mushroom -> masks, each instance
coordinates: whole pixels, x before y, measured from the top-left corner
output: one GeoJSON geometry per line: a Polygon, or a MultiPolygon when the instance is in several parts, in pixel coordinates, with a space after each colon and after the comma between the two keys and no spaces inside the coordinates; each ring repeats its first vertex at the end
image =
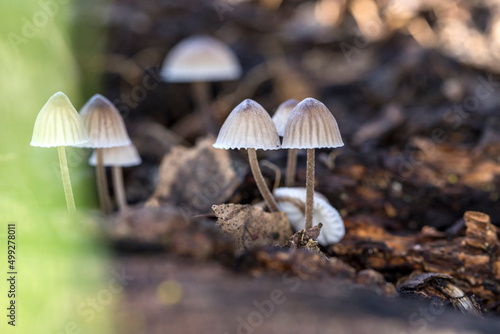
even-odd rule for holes
{"type": "MultiPolygon", "coordinates": [[[[102,149],[102,154],[103,158],[102,162],[105,167],[112,167],[112,172],[113,186],[114,192],[119,209],[123,210],[127,208],[127,204],[123,181],[123,174],[122,167],[130,167],[140,165],[142,162],[141,158],[138,153],[136,147],[132,144],[124,146],[105,148],[102,149]]],[[[95,167],[97,162],[95,150],[89,160],[89,164],[95,167]]]]}
{"type": "Polygon", "coordinates": [[[315,148],[334,148],[344,146],[337,123],[334,117],[326,106],[318,100],[311,98],[306,98],[297,105],[288,117],[283,140],[282,148],[293,149],[307,149],[307,164],[306,179],[307,197],[305,214],[306,218],[305,228],[309,230],[312,226],[314,193],[315,148]]]}
{"type": "Polygon", "coordinates": [[[131,145],[131,141],[127,133],[124,122],[119,112],[113,104],[106,98],[100,94],[96,94],[83,106],[80,112],[89,136],[90,141],[80,146],[83,147],[94,148],[96,153],[96,177],[101,209],[107,214],[111,212],[111,203],[108,190],[105,169],[103,163],[103,157],[102,148],[131,145]]]}
{"type": "Polygon", "coordinates": [[[66,201],[68,210],[73,212],[76,209],[67,162],[65,146],[72,146],[82,144],[89,141],[84,124],[81,117],[76,110],[67,96],[63,92],[58,92],[52,95],[40,111],[35,122],[32,139],[30,146],[49,147],[58,147],[59,161],[66,201]]]}
{"type": "MultiPolygon", "coordinates": [[[[320,223],[323,223],[318,240],[321,245],[326,246],[330,244],[339,242],[345,234],[345,229],[343,221],[339,213],[328,201],[322,194],[314,191],[314,200],[313,209],[314,213],[312,226],[316,226],[320,223]]],[[[274,190],[274,195],[281,209],[286,215],[294,231],[298,231],[304,229],[305,225],[306,188],[294,188],[282,187],[274,190]]]]}
{"type": "Polygon", "coordinates": [[[251,169],[260,192],[267,204],[271,212],[279,211],[278,205],[265,182],[258,164],[256,153],[256,149],[269,150],[275,150],[280,148],[280,143],[278,133],[274,124],[271,118],[265,109],[258,103],[250,99],[246,99],[234,108],[222,126],[216,141],[213,147],[220,149],[247,149],[251,169]]]}
{"type": "Polygon", "coordinates": [[[210,110],[210,98],[208,82],[217,81],[233,80],[238,79],[241,75],[242,70],[236,56],[228,46],[218,40],[208,36],[192,36],[183,40],[174,47],[165,58],[160,74],[162,79],[167,82],[173,83],[190,82],[193,95],[197,105],[201,112],[208,129],[211,132],[215,132],[214,122],[210,110]]]}
{"type": "MultiPolygon", "coordinates": [[[[277,109],[272,118],[273,121],[278,131],[279,136],[282,137],[284,136],[285,128],[288,117],[291,112],[300,101],[293,99],[289,99],[279,105],[277,109]]],[[[285,184],[288,188],[294,185],[296,169],[297,151],[296,149],[288,149],[287,167],[285,180],[285,184]]]]}

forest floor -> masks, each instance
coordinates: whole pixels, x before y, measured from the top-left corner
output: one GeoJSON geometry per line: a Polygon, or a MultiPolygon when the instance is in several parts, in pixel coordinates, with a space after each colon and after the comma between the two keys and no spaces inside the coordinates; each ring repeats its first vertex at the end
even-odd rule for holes
{"type": "MultiPolygon", "coordinates": [[[[467,14],[479,9],[472,2],[444,12],[437,1],[423,1],[416,12],[399,26],[381,15],[382,34],[363,36],[355,6],[343,5],[335,28],[306,25],[301,20],[310,14],[311,1],[295,1],[272,7],[272,1],[251,2],[227,9],[222,19],[211,1],[168,2],[147,6],[139,2],[118,1],[115,5],[125,17],[139,11],[149,19],[144,29],[118,22],[111,29],[110,59],[105,75],[109,96],[133,92],[150,68],[157,68],[169,48],[188,33],[206,32],[228,42],[239,56],[246,74],[239,83],[214,83],[212,110],[220,125],[232,108],[245,98],[255,99],[271,112],[287,98],[317,97],[328,106],[336,118],[346,146],[339,149],[316,151],[316,190],[325,196],[343,217],[346,229],[344,240],[326,247],[300,242],[288,242],[292,233],[284,230],[264,241],[249,245],[241,233],[223,234],[219,226],[230,219],[211,207],[227,203],[253,206],[232,207],[237,225],[246,228],[253,224],[278,224],[279,219],[261,210],[261,199],[244,153],[212,149],[213,138],[204,134],[204,127],[191,101],[188,85],[160,85],[131,107],[125,122],[144,161],[142,166],[125,171],[128,199],[135,203],[128,212],[116,214],[104,225],[116,252],[116,261],[135,277],[128,287],[116,318],[122,333],[388,333],[431,333],[500,332],[500,113],[500,85],[498,61],[476,55],[471,36],[476,36],[482,47],[492,46],[492,34],[477,26],[491,26],[493,18],[467,14]],[[448,39],[450,16],[474,34],[461,35],[462,53],[448,39]],[[430,27],[424,35],[416,34],[413,28],[419,24],[430,27]],[[141,75],[131,75],[135,67],[141,75]]],[[[271,188],[277,179],[276,166],[284,176],[287,150],[258,152],[263,173],[271,188]]],[[[305,152],[299,152],[296,186],[305,186],[305,152]]],[[[298,239],[308,240],[316,231],[310,231],[298,239]]]]}

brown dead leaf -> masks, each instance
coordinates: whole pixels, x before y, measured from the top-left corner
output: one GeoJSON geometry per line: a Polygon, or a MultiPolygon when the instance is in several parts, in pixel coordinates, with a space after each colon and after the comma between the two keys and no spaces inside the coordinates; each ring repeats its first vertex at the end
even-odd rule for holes
{"type": "Polygon", "coordinates": [[[204,138],[197,142],[196,146],[192,148],[187,148],[183,146],[176,146],[172,148],[169,154],[165,155],[159,169],[159,182],[155,192],[146,204],[150,206],[160,206],[166,204],[177,206],[188,217],[198,214],[208,213],[212,205],[222,203],[229,198],[241,182],[243,173],[234,168],[228,151],[213,148],[214,138],[204,138]]]}
{"type": "Polygon", "coordinates": [[[318,241],[316,241],[320,233],[321,227],[322,229],[323,224],[319,223],[319,224],[315,226],[308,230],[303,229],[295,233],[288,241],[285,246],[286,247],[294,249],[308,249],[325,257],[326,259],[326,254],[322,253],[318,246],[318,241]]]}
{"type": "Polygon", "coordinates": [[[283,212],[279,212],[269,213],[262,210],[261,208],[249,205],[229,204],[215,205],[211,207],[218,219],[216,224],[221,228],[223,232],[231,236],[236,242],[239,251],[258,245],[284,244],[290,237],[293,233],[289,222],[286,216],[283,212]]]}

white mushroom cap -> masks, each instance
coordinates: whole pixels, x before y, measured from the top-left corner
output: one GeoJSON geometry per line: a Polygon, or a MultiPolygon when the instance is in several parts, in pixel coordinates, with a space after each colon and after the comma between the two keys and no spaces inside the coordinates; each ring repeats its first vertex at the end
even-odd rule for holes
{"type": "MultiPolygon", "coordinates": [[[[103,165],[108,167],[111,166],[130,167],[139,165],[143,162],[137,151],[136,147],[132,143],[131,145],[115,147],[107,148],[102,148],[103,156],[103,165]]],[[[96,166],[96,155],[95,150],[89,160],[89,165],[96,166]]]]}
{"type": "MultiPolygon", "coordinates": [[[[314,192],[313,217],[313,226],[323,223],[318,240],[321,245],[326,246],[330,244],[339,242],[345,234],[345,229],[343,221],[339,213],[327,200],[322,194],[314,192]]],[[[274,195],[281,209],[287,216],[293,228],[296,232],[305,228],[305,220],[306,192],[306,188],[289,188],[281,187],[274,190],[274,195]]]]}
{"type": "Polygon", "coordinates": [[[291,149],[333,148],[344,146],[337,123],[334,117],[325,105],[316,99],[310,98],[306,98],[297,105],[289,115],[285,129],[282,148],[291,149]]]}
{"type": "Polygon", "coordinates": [[[241,75],[242,70],[240,65],[236,56],[228,46],[218,40],[208,36],[193,36],[183,40],[172,49],[167,56],[164,61],[160,75],[163,80],[167,82],[185,82],[214,81],[233,80],[238,79],[241,75]]]}
{"type": "Polygon", "coordinates": [[[271,118],[265,109],[258,103],[250,99],[246,99],[234,108],[222,126],[216,141],[213,147],[220,149],[246,149],[250,148],[268,150],[280,149],[280,143],[278,133],[274,124],[271,118]]]}
{"type": "Polygon", "coordinates": [[[283,137],[285,132],[285,128],[287,121],[289,115],[295,107],[295,106],[300,102],[294,99],[289,99],[279,105],[272,118],[272,119],[276,126],[279,136],[283,137]]]}
{"type": "Polygon", "coordinates": [[[30,146],[48,147],[65,146],[72,146],[82,144],[89,141],[85,127],[81,117],[71,103],[68,97],[63,92],[58,92],[51,96],[39,113],[35,122],[32,139],[30,146]]]}
{"type": "Polygon", "coordinates": [[[131,141],[128,135],[123,119],[115,106],[106,98],[100,94],[96,94],[83,106],[80,112],[89,136],[90,141],[80,146],[82,147],[99,148],[103,148],[130,145],[131,141]]]}

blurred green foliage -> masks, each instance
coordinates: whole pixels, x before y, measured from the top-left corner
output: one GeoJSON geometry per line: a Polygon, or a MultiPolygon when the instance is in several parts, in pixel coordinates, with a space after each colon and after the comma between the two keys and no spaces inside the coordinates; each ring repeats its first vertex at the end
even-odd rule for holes
{"type": "MultiPolygon", "coordinates": [[[[59,90],[68,95],[78,110],[84,102],[80,92],[97,92],[97,72],[81,73],[81,59],[74,36],[89,41],[98,29],[90,28],[85,31],[80,31],[84,26],[79,19],[78,9],[72,1],[60,0],[2,0],[0,16],[0,234],[0,327],[0,333],[110,333],[109,314],[112,310],[112,302],[117,300],[120,295],[113,293],[111,302],[102,303],[91,318],[92,307],[89,303],[89,298],[96,298],[106,288],[111,276],[106,252],[96,238],[97,233],[92,219],[81,214],[71,216],[67,214],[56,149],[33,147],[29,145],[36,116],[49,97],[59,90]],[[18,275],[16,300],[17,316],[16,327],[7,326],[7,283],[5,277],[7,270],[7,223],[17,223],[16,260],[18,275]]],[[[95,205],[95,190],[87,185],[93,185],[93,170],[86,165],[90,152],[69,147],[68,157],[76,204],[79,209],[95,205]]],[[[97,52],[103,42],[86,45],[86,56],[97,52]]]]}

